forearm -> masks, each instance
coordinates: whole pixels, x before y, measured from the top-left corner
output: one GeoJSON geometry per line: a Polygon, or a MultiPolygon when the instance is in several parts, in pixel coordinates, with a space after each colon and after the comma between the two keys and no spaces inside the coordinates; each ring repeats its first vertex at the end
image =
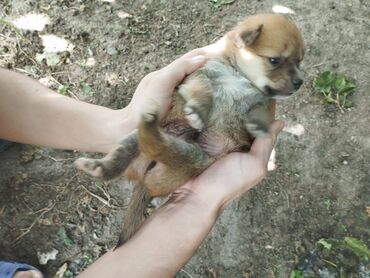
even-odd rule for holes
{"type": "Polygon", "coordinates": [[[0,69],[0,138],[6,139],[22,143],[39,145],[56,148],[81,150],[86,151],[107,152],[127,134],[132,131],[135,127],[134,123],[130,120],[129,108],[121,110],[115,110],[95,105],[82,102],[59,94],[51,90],[34,80],[18,73],[3,69],[0,69]]]}
{"type": "Polygon", "coordinates": [[[133,238],[113,252],[109,252],[103,256],[83,273],[80,277],[138,277],[142,278],[149,277],[173,277],[194,254],[197,250],[212,228],[216,221],[219,214],[219,209],[217,204],[205,203],[203,199],[194,194],[168,203],[147,220],[133,238]]]}

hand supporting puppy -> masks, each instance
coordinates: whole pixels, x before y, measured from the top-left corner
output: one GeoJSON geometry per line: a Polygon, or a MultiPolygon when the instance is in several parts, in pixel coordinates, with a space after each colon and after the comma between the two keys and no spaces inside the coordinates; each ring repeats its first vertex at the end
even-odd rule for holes
{"type": "Polygon", "coordinates": [[[132,111],[133,119],[137,126],[143,113],[148,105],[154,105],[160,112],[160,119],[162,119],[169,111],[173,93],[177,85],[181,83],[185,77],[199,68],[205,63],[204,50],[202,49],[195,49],[176,60],[167,66],[157,71],[151,73],[144,77],[142,81],[139,84],[128,107],[132,111]]]}
{"type": "MultiPolygon", "coordinates": [[[[215,224],[218,217],[227,205],[261,181],[267,172],[267,164],[277,136],[284,126],[282,121],[273,121],[270,127],[270,137],[256,138],[249,153],[232,153],[217,161],[199,176],[191,180],[174,192],[171,199],[148,219],[134,236],[125,244],[115,250],[105,254],[79,276],[84,277],[173,277],[194,254],[215,224]]],[[[196,50],[185,55],[163,69],[149,75],[141,82],[130,105],[131,110],[139,120],[140,114],[148,103],[154,101],[161,107],[161,117],[165,114],[169,107],[172,93],[177,85],[183,80],[185,76],[200,67],[204,62],[204,58],[198,56],[203,50],[196,50]]],[[[275,108],[274,103],[271,108],[271,114],[274,115],[275,108]]]]}
{"type": "Polygon", "coordinates": [[[221,211],[230,203],[259,183],[267,175],[267,165],[274,145],[276,141],[277,136],[283,128],[284,124],[282,121],[273,121],[269,130],[270,136],[266,137],[260,137],[256,138],[252,145],[251,150],[247,153],[232,153],[215,162],[215,163],[199,176],[190,181],[176,191],[173,196],[173,200],[177,200],[189,197],[189,195],[195,195],[194,197],[207,204],[211,207],[215,207],[221,211]]]}

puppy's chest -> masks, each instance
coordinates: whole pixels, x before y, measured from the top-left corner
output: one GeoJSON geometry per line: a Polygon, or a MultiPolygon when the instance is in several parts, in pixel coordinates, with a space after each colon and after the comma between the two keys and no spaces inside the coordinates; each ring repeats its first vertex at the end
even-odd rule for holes
{"type": "Polygon", "coordinates": [[[261,92],[252,85],[250,81],[245,78],[231,68],[221,63],[215,62],[202,70],[203,77],[207,79],[212,95],[212,106],[205,127],[199,132],[190,127],[186,122],[180,119],[173,121],[164,128],[166,132],[184,139],[185,141],[197,144],[212,157],[217,157],[235,151],[248,150],[253,137],[248,133],[247,128],[248,113],[253,106],[259,103],[267,101],[261,92]]]}
{"type": "Polygon", "coordinates": [[[209,121],[200,138],[200,142],[204,149],[208,149],[208,145],[213,150],[217,149],[223,153],[227,153],[231,151],[240,150],[246,147],[248,150],[252,138],[247,129],[248,115],[249,111],[256,105],[261,103],[266,104],[267,100],[265,96],[247,79],[232,69],[228,68],[222,71],[219,75],[215,74],[206,74],[212,86],[213,98],[213,102],[209,117],[209,121]]]}

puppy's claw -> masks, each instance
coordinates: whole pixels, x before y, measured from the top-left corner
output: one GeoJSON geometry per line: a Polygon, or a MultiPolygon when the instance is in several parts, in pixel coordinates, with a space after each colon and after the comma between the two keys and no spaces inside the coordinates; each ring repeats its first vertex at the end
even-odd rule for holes
{"type": "Polygon", "coordinates": [[[204,128],[204,124],[203,121],[199,115],[194,109],[194,108],[190,106],[186,106],[184,109],[185,117],[187,120],[190,126],[198,130],[202,130],[204,128]]]}
{"type": "Polygon", "coordinates": [[[146,124],[152,124],[157,122],[157,118],[158,118],[157,114],[154,112],[149,112],[142,114],[142,121],[146,124]]]}

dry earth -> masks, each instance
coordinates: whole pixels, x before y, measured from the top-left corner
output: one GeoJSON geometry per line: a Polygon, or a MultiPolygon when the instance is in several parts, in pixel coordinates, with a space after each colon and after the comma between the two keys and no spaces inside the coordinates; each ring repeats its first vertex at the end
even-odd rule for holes
{"type": "MultiPolygon", "coordinates": [[[[30,13],[43,14],[51,21],[43,30],[18,32],[0,21],[0,66],[11,68],[39,79],[48,80],[50,87],[70,96],[113,108],[120,108],[127,104],[141,78],[150,72],[165,65],[186,51],[212,42],[245,16],[259,12],[270,12],[275,4],[288,7],[295,12],[292,16],[302,30],[307,48],[305,60],[302,66],[305,73],[305,84],[298,94],[278,105],[278,118],[285,119],[287,127],[280,137],[276,147],[276,169],[258,186],[228,208],[197,253],[176,277],[287,277],[299,257],[305,252],[311,250],[319,238],[353,236],[369,244],[369,216],[365,210],[370,204],[370,117],[369,70],[370,59],[369,22],[369,2],[365,0],[323,1],[307,0],[303,1],[237,0],[231,4],[216,8],[208,1],[153,1],[27,0],[1,0],[0,5],[0,17],[10,22],[30,13]],[[342,113],[334,106],[326,104],[321,96],[314,93],[311,84],[317,74],[327,68],[345,74],[354,80],[357,86],[353,108],[342,113]],[[72,43],[74,47],[58,53],[57,57],[49,57],[49,65],[39,62],[43,48],[40,35],[55,35],[72,43]]],[[[101,184],[77,173],[72,164],[78,153],[19,145],[15,145],[0,155],[0,258],[25,261],[39,267],[50,277],[54,277],[59,269],[65,264],[64,277],[71,277],[115,244],[122,220],[121,213],[130,195],[130,186],[124,180],[101,184]],[[37,254],[49,252],[54,249],[58,251],[56,258],[45,265],[39,265],[37,254]]]]}

